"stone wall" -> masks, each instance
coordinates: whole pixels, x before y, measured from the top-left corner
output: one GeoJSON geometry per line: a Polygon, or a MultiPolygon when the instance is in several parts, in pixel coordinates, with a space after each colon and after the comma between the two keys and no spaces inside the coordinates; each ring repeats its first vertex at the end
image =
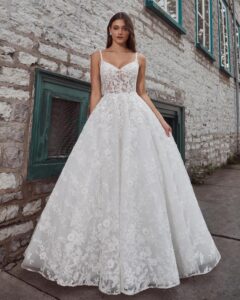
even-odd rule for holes
{"type": "MultiPolygon", "coordinates": [[[[32,123],[32,114],[34,103],[34,69],[39,67],[90,82],[89,65],[89,54],[96,50],[105,48],[107,22],[113,14],[122,10],[128,12],[134,22],[137,45],[137,51],[143,53],[147,59],[146,83],[148,94],[152,99],[168,103],[184,105],[186,110],[185,130],[186,166],[191,177],[196,176],[210,167],[217,167],[227,162],[227,158],[236,152],[236,106],[234,80],[218,69],[217,6],[214,0],[214,55],[216,60],[213,64],[202,52],[195,48],[194,40],[195,36],[194,30],[195,26],[194,0],[183,1],[183,25],[187,31],[187,35],[181,35],[152,12],[145,9],[143,0],[123,1],[115,1],[43,0],[6,0],[0,2],[0,264],[4,265],[20,258],[31,236],[39,216],[54,185],[54,181],[47,179],[28,182],[26,179],[32,123]]],[[[240,7],[237,3],[238,20],[240,23],[240,7]]]]}

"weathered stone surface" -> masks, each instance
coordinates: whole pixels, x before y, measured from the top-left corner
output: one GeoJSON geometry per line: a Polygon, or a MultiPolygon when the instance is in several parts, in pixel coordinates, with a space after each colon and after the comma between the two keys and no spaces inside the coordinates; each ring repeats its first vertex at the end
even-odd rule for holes
{"type": "Polygon", "coordinates": [[[11,44],[17,45],[28,49],[28,50],[32,48],[33,44],[33,41],[27,37],[25,37],[21,35],[17,34],[14,32],[9,30],[3,29],[1,29],[1,39],[10,43],[11,44]]]}
{"type": "Polygon", "coordinates": [[[21,247],[26,246],[29,242],[32,236],[32,232],[25,234],[24,238],[21,238],[20,241],[21,247]]]}
{"type": "Polygon", "coordinates": [[[67,61],[67,52],[64,50],[60,49],[44,44],[40,43],[39,51],[43,54],[50,57],[55,58],[62,61],[67,61]]]}
{"type": "Polygon", "coordinates": [[[61,64],[60,65],[59,73],[63,75],[67,75],[67,67],[65,65],[61,64]]]}
{"type": "Polygon", "coordinates": [[[0,129],[0,142],[6,142],[13,141],[23,143],[24,141],[24,125],[21,124],[5,122],[6,123],[2,123],[0,129]]]}
{"type": "Polygon", "coordinates": [[[23,52],[19,52],[18,59],[20,63],[30,66],[35,63],[37,62],[38,58],[28,53],[23,52]]]}
{"type": "Polygon", "coordinates": [[[0,77],[0,82],[13,83],[17,85],[21,85],[25,86],[29,84],[29,72],[25,70],[17,68],[3,67],[1,68],[0,77]]]}
{"type": "Polygon", "coordinates": [[[17,187],[17,183],[16,179],[15,174],[11,173],[0,173],[0,190],[2,189],[6,189],[15,188],[17,187]]]}
{"type": "Polygon", "coordinates": [[[13,252],[17,251],[21,246],[20,241],[16,239],[13,239],[11,242],[10,247],[10,251],[13,252]]]}
{"type": "Polygon", "coordinates": [[[70,62],[73,64],[75,64],[82,68],[89,68],[90,66],[90,56],[87,58],[83,57],[79,55],[75,55],[71,54],[70,58],[70,62]]]}
{"type": "Polygon", "coordinates": [[[12,88],[6,87],[0,87],[0,97],[5,98],[16,99],[24,101],[27,101],[29,98],[29,92],[19,89],[12,88]]]}
{"type": "Polygon", "coordinates": [[[4,203],[14,200],[19,200],[23,198],[22,193],[20,190],[19,192],[7,193],[1,194],[0,197],[0,204],[3,203],[4,203]]]}
{"type": "Polygon", "coordinates": [[[73,65],[74,64],[80,65],[82,61],[82,58],[80,56],[74,55],[72,54],[70,57],[70,61],[73,65]]]}
{"type": "Polygon", "coordinates": [[[5,259],[7,252],[6,253],[6,248],[4,246],[0,246],[0,267],[2,265],[5,259]]]}
{"type": "Polygon", "coordinates": [[[10,236],[15,236],[19,234],[27,233],[29,231],[33,229],[33,223],[32,221],[28,221],[28,222],[20,224],[7,227],[3,229],[0,229],[0,241],[2,241],[9,237],[10,236]]]}
{"type": "Polygon", "coordinates": [[[3,160],[2,165],[3,167],[18,168],[22,166],[23,162],[23,151],[22,144],[18,144],[14,145],[7,145],[4,147],[3,156],[3,160]]]}
{"type": "Polygon", "coordinates": [[[0,102],[0,121],[3,120],[8,121],[10,118],[11,114],[13,110],[13,108],[11,104],[6,102],[0,102]]]}
{"type": "Polygon", "coordinates": [[[83,73],[80,69],[75,68],[71,67],[68,67],[68,75],[75,78],[80,79],[83,73]]]}
{"type": "Polygon", "coordinates": [[[12,119],[13,121],[22,122],[26,122],[28,117],[29,111],[29,107],[28,105],[23,103],[18,103],[20,104],[16,104],[15,107],[12,119]]]}
{"type": "Polygon", "coordinates": [[[4,267],[4,270],[9,271],[14,268],[17,264],[18,263],[10,263],[4,267]]]}
{"type": "Polygon", "coordinates": [[[34,193],[37,194],[47,193],[51,192],[55,185],[54,181],[53,183],[40,183],[34,187],[34,193]]]}
{"type": "Polygon", "coordinates": [[[56,71],[58,67],[57,63],[54,62],[43,58],[41,58],[38,63],[38,65],[39,65],[45,68],[46,69],[53,70],[51,71],[56,71]]]}
{"type": "Polygon", "coordinates": [[[13,60],[13,56],[16,50],[14,48],[6,46],[0,46],[0,60],[1,60],[8,63],[12,63],[14,59],[13,60]]]}
{"type": "Polygon", "coordinates": [[[33,201],[28,203],[24,206],[22,214],[25,216],[31,215],[37,212],[41,209],[41,199],[37,199],[39,200],[33,201]]]}
{"type": "Polygon", "coordinates": [[[19,210],[19,206],[17,205],[7,205],[9,206],[1,207],[0,208],[0,223],[7,221],[11,219],[12,219],[17,216],[19,210]]]}

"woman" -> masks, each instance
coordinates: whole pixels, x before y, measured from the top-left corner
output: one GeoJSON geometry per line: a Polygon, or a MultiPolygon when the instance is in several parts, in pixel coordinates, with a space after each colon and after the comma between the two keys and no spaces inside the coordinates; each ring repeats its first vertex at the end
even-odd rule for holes
{"type": "Polygon", "coordinates": [[[29,245],[25,252],[22,267],[28,270],[38,272],[47,278],[65,286],[90,285],[98,286],[100,291],[107,294],[117,294],[121,293],[132,295],[149,288],[169,288],[180,284],[180,278],[207,273],[217,265],[221,257],[203,218],[188,175],[172,134],[171,128],[152,103],[145,90],[145,76],[146,60],[144,55],[136,52],[133,25],[128,15],[121,11],[110,19],[107,29],[108,36],[106,50],[96,51],[91,55],[91,76],[92,88],[90,102],[90,115],[66,163],[42,213],[29,245]]]}

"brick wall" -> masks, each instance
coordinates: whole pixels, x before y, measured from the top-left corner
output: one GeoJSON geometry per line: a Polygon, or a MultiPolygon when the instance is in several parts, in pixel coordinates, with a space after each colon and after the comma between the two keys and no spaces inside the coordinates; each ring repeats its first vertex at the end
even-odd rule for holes
{"type": "MultiPolygon", "coordinates": [[[[217,60],[213,63],[194,46],[195,26],[194,1],[183,1],[183,25],[187,31],[187,35],[181,35],[152,12],[146,10],[142,0],[124,1],[93,1],[61,0],[57,1],[43,0],[12,0],[0,2],[0,265],[5,265],[20,258],[30,238],[39,216],[54,185],[49,179],[29,182],[26,179],[32,123],[32,113],[34,102],[34,68],[39,67],[90,82],[89,65],[89,54],[96,50],[105,48],[107,22],[113,14],[122,10],[128,12],[134,22],[137,44],[137,51],[143,53],[147,59],[146,84],[149,96],[153,99],[169,103],[185,105],[186,110],[185,131],[186,165],[191,177],[206,171],[210,167],[217,167],[224,163],[236,150],[236,106],[234,80],[218,70],[217,6],[214,0],[214,55],[217,60]]],[[[238,21],[240,21],[240,7],[237,2],[238,21]]]]}

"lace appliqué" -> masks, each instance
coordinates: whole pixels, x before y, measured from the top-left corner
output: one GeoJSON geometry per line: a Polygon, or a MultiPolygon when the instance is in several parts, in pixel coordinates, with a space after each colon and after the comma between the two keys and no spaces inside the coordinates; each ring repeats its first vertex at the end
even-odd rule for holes
{"type": "Polygon", "coordinates": [[[24,254],[23,268],[37,272],[63,286],[91,285],[98,286],[101,291],[107,294],[123,294],[132,295],[148,288],[168,288],[180,284],[180,278],[207,273],[215,267],[221,258],[204,220],[179,151],[173,137],[168,137],[159,121],[145,101],[136,92],[136,83],[138,64],[134,61],[119,70],[104,62],[101,68],[102,83],[104,95],[89,117],[62,171],[37,224],[30,243],[24,254]]]}

